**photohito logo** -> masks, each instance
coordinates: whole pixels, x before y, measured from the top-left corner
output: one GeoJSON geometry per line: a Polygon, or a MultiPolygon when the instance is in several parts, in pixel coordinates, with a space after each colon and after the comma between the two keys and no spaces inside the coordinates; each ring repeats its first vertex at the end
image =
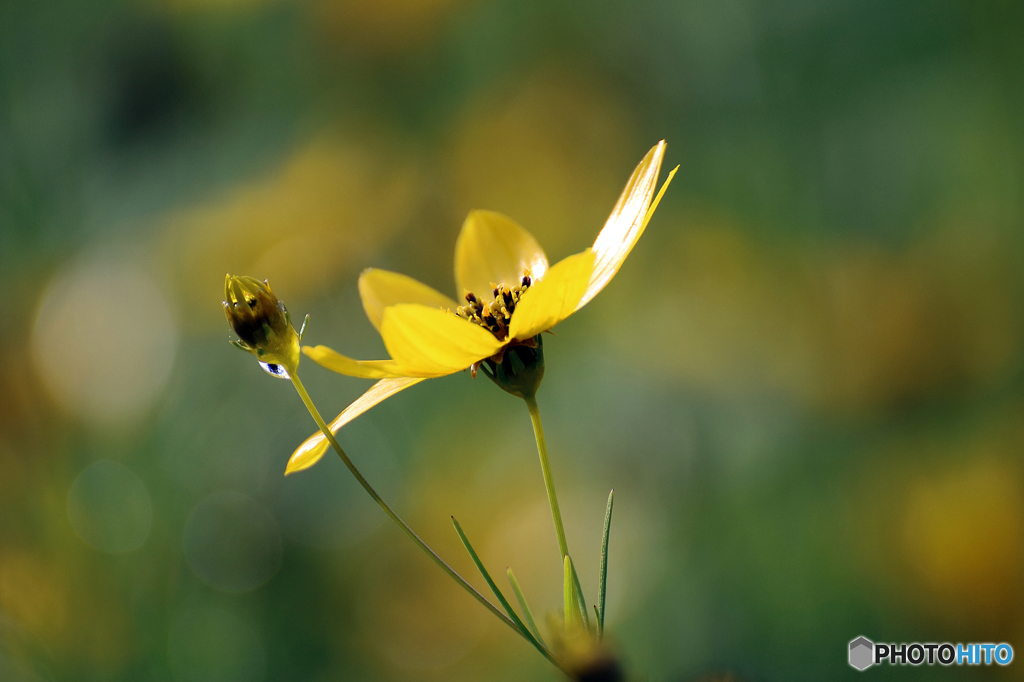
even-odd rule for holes
{"type": "Polygon", "coordinates": [[[948,643],[910,643],[896,644],[874,643],[861,635],[849,643],[848,658],[849,664],[860,672],[873,665],[887,662],[891,665],[933,665],[937,663],[944,666],[954,665],[988,665],[997,664],[1003,666],[1010,664],[1014,655],[1012,647],[1006,643],[995,644],[991,643],[954,644],[948,643]]]}
{"type": "Polygon", "coordinates": [[[873,643],[862,635],[849,643],[849,664],[853,667],[862,671],[869,667],[873,664],[873,643]]]}

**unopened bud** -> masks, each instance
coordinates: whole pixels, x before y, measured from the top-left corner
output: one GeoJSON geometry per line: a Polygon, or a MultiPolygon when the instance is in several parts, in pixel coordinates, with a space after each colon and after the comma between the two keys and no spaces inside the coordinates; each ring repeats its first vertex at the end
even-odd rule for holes
{"type": "Polygon", "coordinates": [[[232,342],[235,346],[254,354],[267,373],[286,379],[297,370],[301,355],[299,346],[300,336],[295,331],[284,303],[278,300],[266,281],[260,281],[252,277],[227,275],[225,281],[225,299],[222,305],[228,322],[239,340],[232,342]]]}

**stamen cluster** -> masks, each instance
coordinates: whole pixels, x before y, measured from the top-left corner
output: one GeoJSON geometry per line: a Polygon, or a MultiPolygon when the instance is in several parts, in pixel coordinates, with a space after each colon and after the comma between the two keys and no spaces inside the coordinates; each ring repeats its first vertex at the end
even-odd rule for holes
{"type": "Polygon", "coordinates": [[[465,296],[466,305],[460,306],[454,311],[456,315],[481,326],[491,332],[498,340],[503,341],[508,338],[508,331],[511,317],[522,295],[530,286],[532,282],[530,270],[526,270],[519,284],[514,287],[504,283],[500,284],[491,283],[493,298],[490,302],[481,301],[473,292],[467,292],[465,296]]]}

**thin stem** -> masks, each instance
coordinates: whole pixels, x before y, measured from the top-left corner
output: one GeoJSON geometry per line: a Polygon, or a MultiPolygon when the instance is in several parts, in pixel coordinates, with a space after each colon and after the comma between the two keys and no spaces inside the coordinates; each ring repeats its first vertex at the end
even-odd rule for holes
{"type": "Polygon", "coordinates": [[[403,530],[417,546],[430,556],[435,563],[476,599],[516,632],[523,635],[517,625],[474,588],[431,549],[382,499],[362,475],[348,457],[322,418],[303,385],[296,372],[291,372],[291,379],[300,397],[318,426],[348,469],[364,489],[378,504],[403,530]]]}
{"type": "Polygon", "coordinates": [[[537,403],[535,397],[531,396],[525,398],[531,418],[537,444],[538,452],[549,503],[555,527],[561,557],[563,560],[569,553],[555,488],[548,457],[543,427],[537,403]]]}
{"type": "MultiPolygon", "coordinates": [[[[545,437],[538,405],[534,396],[523,397],[527,404],[535,434],[543,476],[557,536],[561,558],[563,562],[569,555],[565,533],[552,474],[548,457],[545,437]]],[[[571,561],[568,566],[572,569],[569,574],[570,582],[574,583],[575,590],[579,595],[580,602],[585,604],[581,586],[574,566],[571,561]]],[[[580,609],[579,616],[589,629],[589,619],[585,606],[580,609]]]]}

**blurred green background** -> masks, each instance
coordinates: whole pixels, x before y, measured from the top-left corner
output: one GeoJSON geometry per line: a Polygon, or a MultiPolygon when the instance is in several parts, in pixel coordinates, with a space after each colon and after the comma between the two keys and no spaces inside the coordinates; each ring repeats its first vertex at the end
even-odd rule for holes
{"type": "MultiPolygon", "coordinates": [[[[1018,2],[727,0],[616,2],[425,0],[46,0],[0,3],[0,680],[15,682],[95,680],[202,682],[559,679],[551,667],[430,564],[353,482],[335,457],[285,480],[286,457],[315,428],[292,389],[231,348],[220,305],[224,272],[267,277],[295,316],[313,315],[307,339],[365,359],[385,356],[355,294],[358,271],[370,265],[406,272],[452,295],[452,251],[460,223],[472,207],[504,211],[534,233],[554,260],[589,247],[637,160],[660,138],[669,140],[666,167],[682,166],[649,229],[612,285],[546,343],[548,370],[540,398],[569,537],[586,592],[595,596],[600,529],[607,490],[616,488],[607,622],[617,649],[639,679],[694,680],[728,672],[738,680],[838,679],[856,674],[845,662],[849,640],[1024,643],[1024,376],[1024,194],[1024,5],[1018,2]]],[[[483,379],[459,374],[409,389],[344,429],[341,442],[379,490],[455,566],[483,589],[448,522],[456,514],[495,573],[512,564],[536,611],[559,609],[560,565],[525,407],[483,379]]],[[[302,376],[324,413],[336,414],[370,382],[335,376],[307,361],[302,376]]],[[[1022,667],[883,668],[864,673],[880,679],[1011,679],[1022,667]]]]}

